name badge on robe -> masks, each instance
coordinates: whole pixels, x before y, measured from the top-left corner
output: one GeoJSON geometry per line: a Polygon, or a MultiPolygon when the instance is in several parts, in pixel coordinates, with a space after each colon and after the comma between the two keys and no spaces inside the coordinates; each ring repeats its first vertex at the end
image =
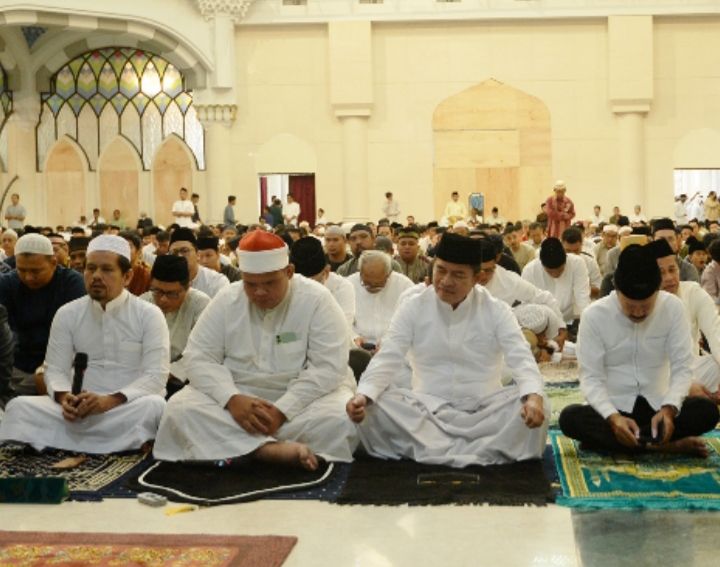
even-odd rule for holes
{"type": "Polygon", "coordinates": [[[300,339],[295,332],[284,332],[276,335],[276,344],[284,344],[294,342],[300,339]]]}

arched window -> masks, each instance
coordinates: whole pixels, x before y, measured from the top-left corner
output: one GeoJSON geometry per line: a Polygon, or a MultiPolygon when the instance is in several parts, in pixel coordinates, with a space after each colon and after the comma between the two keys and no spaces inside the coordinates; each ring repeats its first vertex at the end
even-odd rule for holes
{"type": "Polygon", "coordinates": [[[180,72],[164,58],[141,50],[113,47],[86,52],[63,66],[51,79],[50,92],[41,94],[42,105],[40,119],[37,129],[38,171],[43,166],[49,147],[65,134],[77,141],[86,153],[91,168],[95,170],[100,153],[119,134],[131,141],[141,157],[144,169],[149,169],[157,149],[167,136],[175,135],[184,140],[194,154],[199,169],[205,169],[203,130],[192,104],[192,96],[185,88],[185,82],[180,72]]]}
{"type": "Polygon", "coordinates": [[[3,67],[0,64],[0,168],[7,168],[8,149],[7,130],[6,126],[7,120],[12,112],[13,106],[12,90],[9,91],[7,75],[3,67]]]}

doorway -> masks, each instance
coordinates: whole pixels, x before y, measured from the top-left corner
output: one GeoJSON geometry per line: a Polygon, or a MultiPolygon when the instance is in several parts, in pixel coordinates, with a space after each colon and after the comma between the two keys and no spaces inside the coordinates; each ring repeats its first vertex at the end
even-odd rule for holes
{"type": "Polygon", "coordinates": [[[316,220],[315,173],[294,173],[290,174],[280,173],[259,175],[259,193],[258,210],[260,215],[264,206],[270,206],[274,197],[278,197],[285,206],[287,202],[287,194],[291,193],[300,206],[299,222],[307,221],[313,228],[316,220]]]}

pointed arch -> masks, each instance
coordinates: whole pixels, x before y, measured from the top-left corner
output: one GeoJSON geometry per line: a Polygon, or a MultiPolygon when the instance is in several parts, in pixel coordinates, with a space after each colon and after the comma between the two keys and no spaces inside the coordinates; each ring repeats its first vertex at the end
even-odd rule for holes
{"type": "Polygon", "coordinates": [[[433,117],[434,163],[434,195],[435,211],[439,218],[452,191],[458,191],[465,203],[470,193],[482,193],[485,197],[485,210],[497,205],[502,215],[520,218],[532,215],[550,187],[552,178],[550,113],[546,105],[538,98],[494,79],[490,79],[443,100],[436,108],[433,117]]]}
{"type": "Polygon", "coordinates": [[[134,146],[125,138],[117,135],[107,146],[101,155],[98,162],[98,177],[100,193],[100,207],[108,219],[114,209],[120,209],[121,217],[130,227],[139,214],[140,174],[142,167],[142,162],[134,146]]]}
{"type": "Polygon", "coordinates": [[[167,226],[173,223],[174,219],[171,214],[172,204],[178,199],[179,189],[184,186],[192,194],[193,175],[195,168],[194,156],[183,140],[174,134],[171,134],[162,142],[152,160],[152,200],[154,208],[153,217],[156,223],[167,226]]]}
{"type": "Polygon", "coordinates": [[[77,220],[81,214],[85,214],[86,192],[86,173],[89,168],[87,157],[77,143],[70,137],[64,136],[55,143],[49,150],[44,169],[46,215],[47,223],[52,226],[71,223],[77,220]]]}

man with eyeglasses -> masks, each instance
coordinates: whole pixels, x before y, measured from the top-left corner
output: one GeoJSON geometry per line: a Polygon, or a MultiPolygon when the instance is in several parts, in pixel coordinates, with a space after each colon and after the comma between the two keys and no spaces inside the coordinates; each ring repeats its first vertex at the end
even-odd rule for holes
{"type": "Polygon", "coordinates": [[[187,378],[182,360],[182,355],[191,331],[211,299],[206,294],[189,286],[189,272],[186,260],[179,256],[167,255],[158,257],[152,268],[149,291],[139,297],[159,307],[165,317],[170,337],[170,378],[168,382],[168,398],[183,387],[187,378]]]}
{"type": "Polygon", "coordinates": [[[231,284],[225,275],[207,268],[199,264],[196,236],[191,229],[182,227],[174,230],[171,236],[169,254],[183,257],[187,261],[190,278],[190,286],[203,292],[207,295],[212,298],[222,289],[231,284]]]}
{"type": "Polygon", "coordinates": [[[378,350],[381,338],[387,329],[397,306],[401,293],[414,286],[412,280],[402,274],[392,271],[391,258],[387,253],[377,250],[370,250],[363,253],[359,262],[359,271],[348,278],[355,291],[356,304],[355,317],[353,324],[353,340],[356,346],[374,353],[378,350]]]}
{"type": "Polygon", "coordinates": [[[362,444],[372,456],[388,459],[410,458],[422,463],[456,466],[498,464],[540,457],[545,449],[550,405],[543,396],[543,382],[536,363],[510,308],[478,285],[480,267],[486,258],[494,258],[494,254],[478,240],[446,232],[439,244],[433,270],[433,285],[405,299],[398,308],[384,337],[382,346],[364,372],[356,395],[347,402],[346,410],[351,420],[357,424],[362,444]],[[501,382],[503,364],[508,366],[516,382],[504,387],[501,382]],[[402,384],[406,360],[412,369],[412,380],[409,388],[402,384]]]}
{"type": "Polygon", "coordinates": [[[318,458],[349,462],[357,442],[356,431],[344,414],[345,402],[354,390],[354,380],[348,366],[348,330],[342,311],[325,287],[306,278],[294,276],[294,267],[289,262],[287,245],[279,236],[257,229],[246,234],[240,242],[238,252],[239,266],[243,279],[221,291],[208,306],[190,336],[182,358],[191,384],[170,399],[159,429],[154,450],[155,458],[172,461],[187,460],[254,459],[314,470],[319,466],[318,458]]]}

